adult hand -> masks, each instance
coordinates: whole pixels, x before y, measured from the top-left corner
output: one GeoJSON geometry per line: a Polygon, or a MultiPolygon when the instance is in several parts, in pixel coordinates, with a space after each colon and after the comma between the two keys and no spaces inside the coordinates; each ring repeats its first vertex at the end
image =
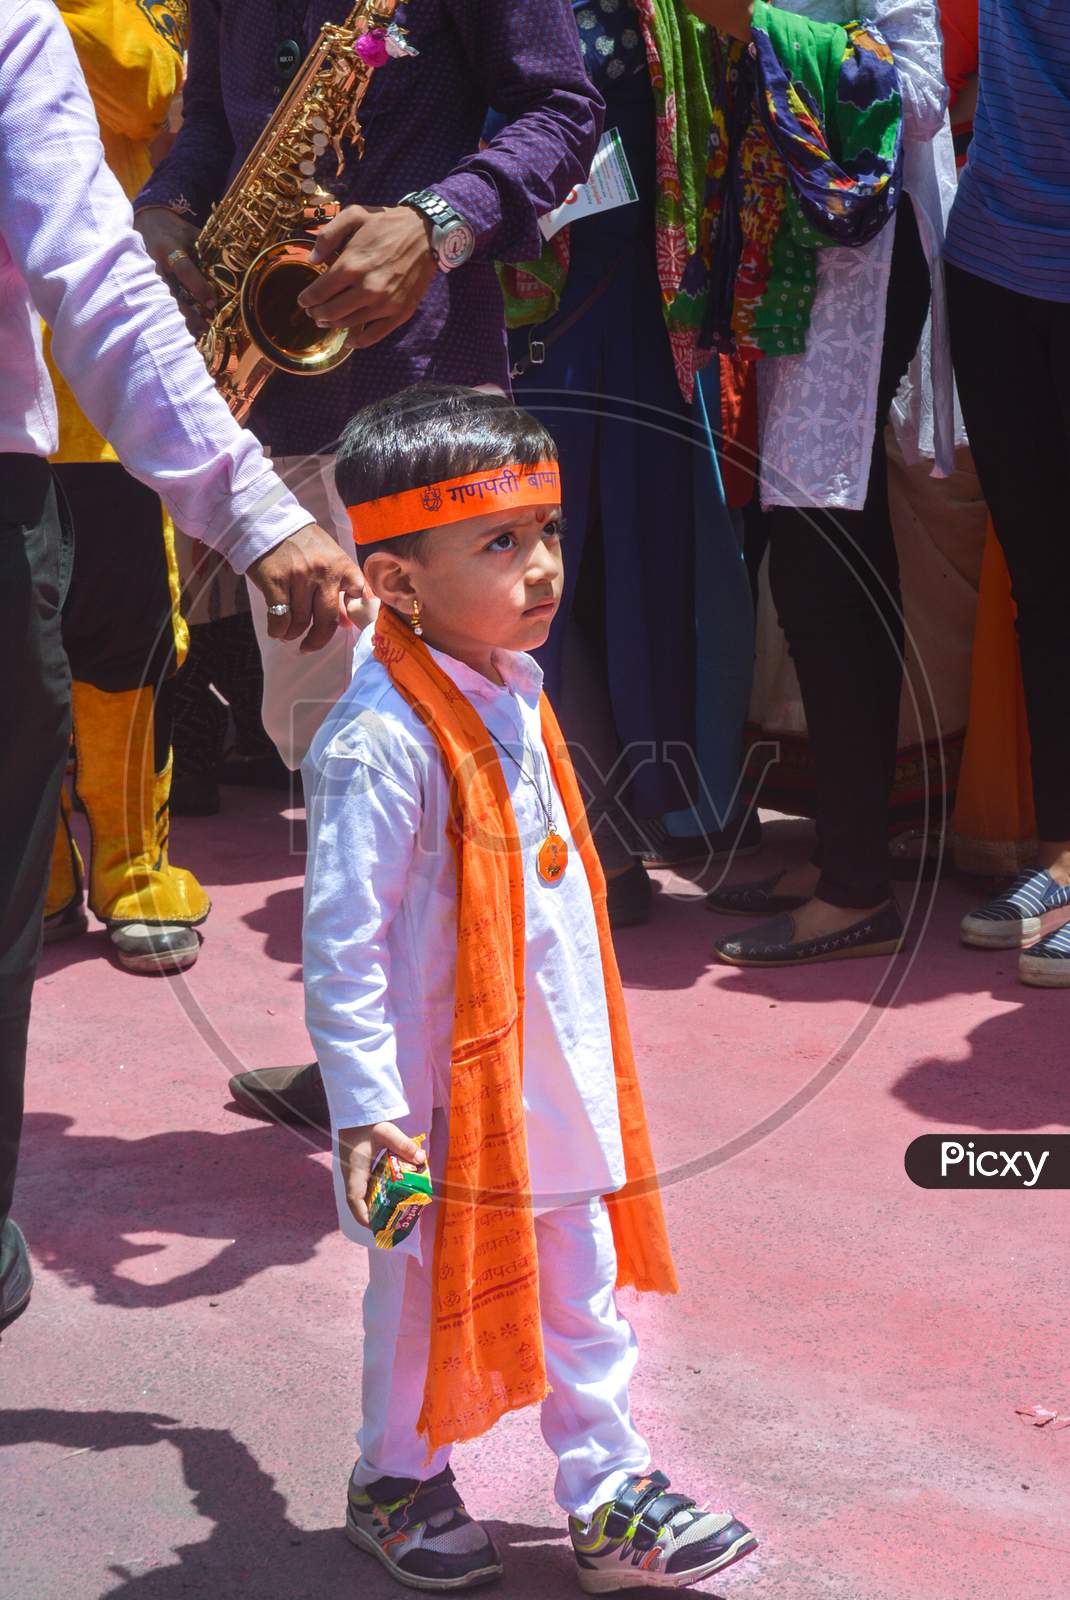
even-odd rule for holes
{"type": "Polygon", "coordinates": [[[139,211],[134,218],[134,226],[140,234],[160,276],[168,283],[182,311],[191,333],[197,337],[206,327],[205,316],[215,309],[216,299],[214,289],[196,266],[194,249],[199,230],[197,226],[166,207],[154,206],[139,211]]]}
{"type": "Polygon", "coordinates": [[[688,9],[700,19],[719,31],[742,40],[750,40],[753,18],[753,0],[685,0],[688,9]]]}
{"type": "Polygon", "coordinates": [[[264,595],[268,605],[283,604],[290,606],[288,614],[267,617],[270,637],[290,641],[303,637],[300,652],[310,653],[327,645],[340,621],[340,595],[348,610],[349,597],[358,599],[364,595],[364,580],[357,565],[343,553],[336,541],[320,527],[312,523],[293,534],[248,567],[247,574],[264,595]]]}
{"type": "Polygon", "coordinates": [[[418,308],[438,268],[431,247],[432,223],[411,207],[367,207],[351,205],[317,231],[313,262],[330,261],[329,267],[298,296],[299,303],[320,327],[349,327],[349,344],[356,348],[371,347],[407,321],[418,308]]]}
{"type": "Polygon", "coordinates": [[[419,1167],[426,1166],[427,1157],[424,1149],[390,1121],[339,1130],[338,1141],[341,1168],[349,1209],[359,1225],[369,1227],[367,1193],[372,1165],[378,1152],[384,1148],[419,1167]]]}

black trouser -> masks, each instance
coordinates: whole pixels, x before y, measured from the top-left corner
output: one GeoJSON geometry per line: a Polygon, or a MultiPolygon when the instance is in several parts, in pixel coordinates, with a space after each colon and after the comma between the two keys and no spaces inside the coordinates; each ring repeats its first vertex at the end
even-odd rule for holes
{"type": "Polygon", "coordinates": [[[890,896],[887,838],[889,801],[895,770],[904,637],[898,563],[888,505],[884,429],[895,392],[918,346],[930,298],[930,278],[910,200],[905,199],[897,214],[871,466],[865,502],[860,512],[776,507],[768,513],[771,593],[796,667],[814,761],[820,879],[816,894],[837,906],[865,908],[890,896]]]}
{"type": "Polygon", "coordinates": [[[1026,297],[950,265],[947,269],[953,356],[964,417],[978,475],[1011,576],[1032,753],[1031,760],[1038,836],[1051,843],[1070,840],[1070,743],[1066,705],[1070,674],[1070,629],[1066,616],[1070,577],[1070,304],[1026,297]]]}
{"type": "Polygon", "coordinates": [[[175,774],[218,777],[228,728],[228,708],[234,722],[237,739],[236,753],[242,758],[273,760],[276,749],[262,727],[263,669],[251,615],[247,611],[189,626],[189,654],[176,680],[173,737],[175,774]],[[213,691],[213,686],[225,697],[225,705],[213,691]]]}
{"type": "Polygon", "coordinates": [[[70,574],[72,544],[68,519],[60,507],[48,464],[33,456],[0,454],[0,1042],[0,1226],[11,1208],[21,1128],[27,1035],[32,987],[41,946],[43,910],[70,731],[70,674],[62,640],[61,610],[70,574]]]}
{"type": "Polygon", "coordinates": [[[153,688],[153,767],[160,772],[166,765],[171,747],[173,684],[176,662],[173,610],[160,499],[116,462],[58,464],[53,470],[66,497],[78,541],[63,618],[63,637],[74,679],[110,694],[147,687],[153,688]]]}

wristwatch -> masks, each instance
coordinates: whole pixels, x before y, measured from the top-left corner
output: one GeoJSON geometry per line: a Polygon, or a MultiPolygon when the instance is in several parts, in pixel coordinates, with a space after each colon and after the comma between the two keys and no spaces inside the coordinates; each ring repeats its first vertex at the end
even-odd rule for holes
{"type": "Polygon", "coordinates": [[[454,210],[446,200],[431,190],[425,189],[405,195],[399,203],[413,208],[432,223],[431,247],[440,270],[447,273],[464,264],[471,258],[475,245],[475,233],[470,224],[454,210]]]}

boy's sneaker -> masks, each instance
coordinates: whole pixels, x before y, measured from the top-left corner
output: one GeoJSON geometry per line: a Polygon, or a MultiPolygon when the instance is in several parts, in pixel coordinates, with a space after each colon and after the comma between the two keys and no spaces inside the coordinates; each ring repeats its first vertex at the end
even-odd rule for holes
{"type": "Polygon", "coordinates": [[[455,1487],[452,1470],[448,1467],[427,1481],[384,1477],[362,1488],[349,1484],[346,1532],[351,1542],[375,1556],[402,1585],[426,1591],[456,1590],[487,1583],[502,1575],[501,1559],[487,1531],[470,1518],[455,1487]]]}
{"type": "Polygon", "coordinates": [[[1070,922],[1021,953],[1019,959],[1019,977],[1025,984],[1044,987],[1070,987],[1070,922]]]}
{"type": "Polygon", "coordinates": [[[603,1593],[630,1587],[677,1587],[697,1582],[737,1562],[757,1547],[757,1537],[731,1514],[699,1509],[691,1498],[668,1492],[669,1481],[661,1471],[630,1478],[614,1500],[597,1509],[587,1529],[573,1517],[568,1522],[582,1589],[589,1593],[603,1593]]]}
{"type": "Polygon", "coordinates": [[[961,938],[965,944],[981,948],[1006,949],[1029,947],[1070,920],[1070,887],[1062,886],[1043,869],[1032,869],[1022,873],[1006,891],[963,919],[961,926],[961,938]]]}

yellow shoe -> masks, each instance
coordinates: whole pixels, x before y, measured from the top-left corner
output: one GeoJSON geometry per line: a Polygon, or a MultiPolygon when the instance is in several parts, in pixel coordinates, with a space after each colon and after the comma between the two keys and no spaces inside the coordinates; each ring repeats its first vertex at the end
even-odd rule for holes
{"type": "Polygon", "coordinates": [[[171,864],[167,858],[171,756],[160,771],[154,771],[153,689],[149,688],[109,693],[77,681],[71,686],[77,759],[76,788],[86,812],[92,835],[89,883],[89,909],[106,924],[120,963],[130,971],[164,973],[185,970],[197,960],[201,940],[194,930],[210,913],[210,900],[192,873],[171,864]]]}

